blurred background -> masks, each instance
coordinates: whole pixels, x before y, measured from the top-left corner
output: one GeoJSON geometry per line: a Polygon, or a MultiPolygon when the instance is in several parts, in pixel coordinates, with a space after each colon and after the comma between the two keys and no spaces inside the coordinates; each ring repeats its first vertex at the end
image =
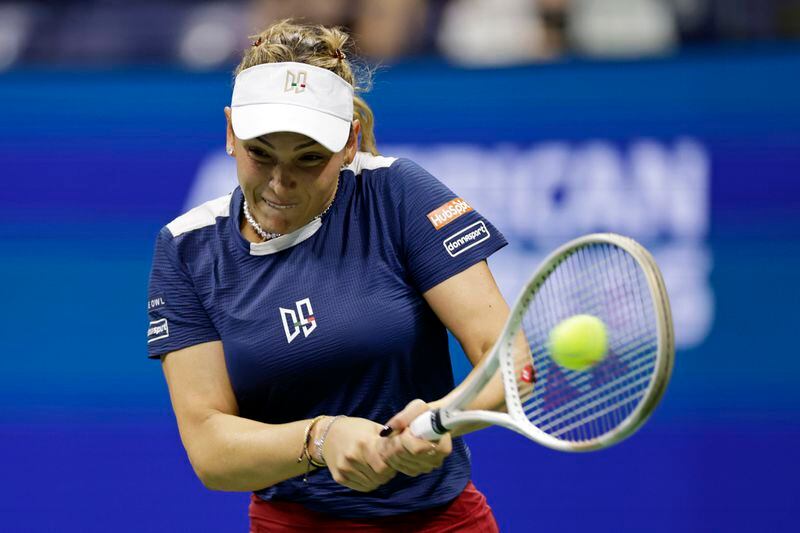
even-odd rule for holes
{"type": "MultiPolygon", "coordinates": [[[[608,451],[578,456],[549,451],[501,429],[469,435],[476,485],[486,493],[503,531],[795,531],[800,437],[800,352],[797,347],[800,243],[800,0],[379,0],[165,1],[77,0],[59,2],[0,2],[0,274],[4,280],[0,313],[0,531],[246,531],[247,495],[208,492],[194,476],[181,445],[159,364],[145,359],[146,287],[154,239],[160,227],[190,207],[235,187],[234,168],[224,153],[224,107],[229,101],[234,67],[250,35],[277,19],[292,17],[349,27],[367,64],[376,67],[372,90],[366,97],[376,113],[378,145],[383,154],[412,157],[475,206],[503,231],[512,244],[492,258],[491,267],[509,300],[542,256],[563,241],[586,232],[611,230],[633,236],[651,249],[662,267],[672,301],[679,349],[672,383],[652,420],[632,439],[608,451]]],[[[454,372],[459,379],[468,371],[462,352],[453,344],[454,372]]]]}

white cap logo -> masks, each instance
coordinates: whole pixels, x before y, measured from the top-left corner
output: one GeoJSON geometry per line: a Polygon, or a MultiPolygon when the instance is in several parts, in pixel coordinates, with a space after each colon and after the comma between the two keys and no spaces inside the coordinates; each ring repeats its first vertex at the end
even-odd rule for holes
{"type": "Polygon", "coordinates": [[[300,93],[305,91],[306,85],[307,73],[304,71],[300,71],[296,73],[290,70],[288,70],[286,74],[286,78],[284,92],[291,92],[300,93]]]}

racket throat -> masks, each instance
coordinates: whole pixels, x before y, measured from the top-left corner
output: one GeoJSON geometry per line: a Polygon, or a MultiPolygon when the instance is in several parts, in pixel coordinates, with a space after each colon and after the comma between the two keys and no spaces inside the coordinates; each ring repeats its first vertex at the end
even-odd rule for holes
{"type": "Polygon", "coordinates": [[[431,426],[434,432],[435,432],[439,435],[443,435],[449,431],[445,426],[443,422],[441,413],[441,409],[435,409],[430,412],[431,422],[431,426]]]}

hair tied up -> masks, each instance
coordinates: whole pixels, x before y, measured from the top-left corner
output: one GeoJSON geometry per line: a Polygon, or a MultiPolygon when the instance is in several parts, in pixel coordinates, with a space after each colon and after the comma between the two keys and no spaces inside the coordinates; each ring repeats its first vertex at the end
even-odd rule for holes
{"type": "Polygon", "coordinates": [[[291,62],[299,63],[329,70],[354,87],[353,104],[353,119],[358,119],[361,125],[360,140],[360,150],[378,155],[374,132],[374,114],[360,94],[368,90],[370,83],[371,69],[362,63],[350,64],[348,57],[353,55],[350,36],[341,28],[299,23],[288,19],[275,22],[259,33],[252,34],[244,44],[243,58],[235,70],[234,75],[238,75],[245,69],[264,64],[291,62]]]}

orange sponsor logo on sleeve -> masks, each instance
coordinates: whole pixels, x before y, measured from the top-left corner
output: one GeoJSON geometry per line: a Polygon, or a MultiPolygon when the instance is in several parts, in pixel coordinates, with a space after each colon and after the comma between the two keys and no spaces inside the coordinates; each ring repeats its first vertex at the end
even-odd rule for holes
{"type": "Polygon", "coordinates": [[[427,214],[428,218],[436,230],[440,229],[461,216],[473,210],[471,206],[467,202],[460,198],[456,198],[439,207],[427,214]]]}

